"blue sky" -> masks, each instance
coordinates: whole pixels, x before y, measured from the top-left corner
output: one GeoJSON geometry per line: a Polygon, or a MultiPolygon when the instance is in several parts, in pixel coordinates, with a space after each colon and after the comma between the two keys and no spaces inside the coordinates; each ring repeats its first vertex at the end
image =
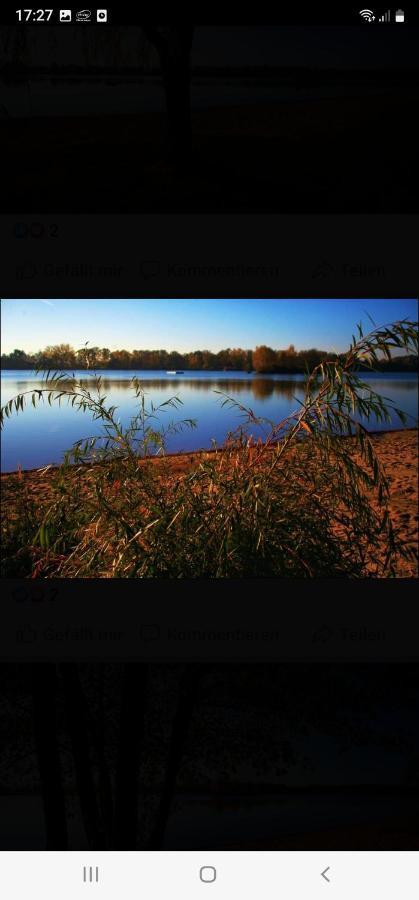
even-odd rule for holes
{"type": "Polygon", "coordinates": [[[72,300],[6,299],[1,304],[2,333],[1,352],[8,353],[16,347],[32,353],[50,344],[69,343],[76,349],[86,344],[114,349],[176,349],[182,352],[198,349],[218,350],[228,347],[254,348],[257,344],[266,344],[276,349],[287,347],[291,342],[298,350],[316,346],[323,349],[343,351],[348,345],[356,323],[360,321],[369,329],[368,313],[378,325],[404,318],[417,319],[417,300],[321,300],[211,299],[72,300]]]}

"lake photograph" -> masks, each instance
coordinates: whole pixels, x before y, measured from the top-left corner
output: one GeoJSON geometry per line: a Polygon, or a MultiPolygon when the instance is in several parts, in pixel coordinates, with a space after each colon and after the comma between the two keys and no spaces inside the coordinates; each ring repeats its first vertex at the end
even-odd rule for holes
{"type": "Polygon", "coordinates": [[[415,577],[417,570],[417,303],[412,300],[163,300],[2,300],[1,437],[3,574],[31,578],[138,577],[208,578],[219,577],[415,577]]]}
{"type": "Polygon", "coordinates": [[[414,108],[418,105],[417,38],[414,28],[367,28],[360,17],[354,28],[343,25],[190,25],[170,26],[118,25],[111,20],[103,30],[73,23],[22,28],[22,21],[1,29],[0,48],[3,63],[0,84],[0,123],[5,171],[17,166],[19,179],[6,179],[2,189],[3,209],[11,212],[24,207],[55,213],[58,191],[62,213],[77,213],[86,208],[88,213],[179,212],[386,213],[415,212],[418,198],[414,108]],[[373,177],[365,178],[366,160],[360,148],[368,147],[369,163],[373,162],[373,177]],[[28,143],[31,147],[31,167],[26,167],[28,143]],[[109,178],[109,158],[115,178],[109,178]],[[346,157],[352,165],[341,165],[346,157]]]}

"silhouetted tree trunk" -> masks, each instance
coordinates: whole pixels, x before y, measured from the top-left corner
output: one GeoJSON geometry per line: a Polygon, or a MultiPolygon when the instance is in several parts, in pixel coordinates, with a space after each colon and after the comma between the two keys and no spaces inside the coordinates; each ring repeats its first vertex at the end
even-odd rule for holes
{"type": "Polygon", "coordinates": [[[192,147],[191,112],[190,101],[190,82],[191,78],[190,59],[194,30],[194,26],[190,25],[174,26],[142,26],[144,32],[159,54],[165,88],[168,123],[168,137],[170,157],[178,168],[186,167],[190,159],[192,147]]]}
{"type": "Polygon", "coordinates": [[[176,786],[176,782],[186,742],[191,721],[199,691],[201,687],[203,674],[208,670],[206,666],[195,664],[188,664],[185,669],[180,683],[178,703],[174,719],[165,779],[161,795],[157,816],[148,847],[153,850],[161,849],[176,786]]]}
{"type": "Polygon", "coordinates": [[[114,817],[114,808],[111,777],[105,753],[105,717],[103,708],[103,704],[106,704],[106,698],[103,694],[104,688],[104,676],[106,664],[101,664],[96,668],[101,675],[100,702],[102,704],[100,720],[96,722],[93,716],[88,716],[88,709],[86,699],[84,700],[86,712],[86,717],[89,724],[94,753],[98,768],[99,806],[104,829],[106,836],[107,847],[112,847],[112,840],[114,817]]]}
{"type": "Polygon", "coordinates": [[[125,665],[122,689],[120,720],[120,730],[116,777],[115,822],[113,848],[128,850],[136,849],[136,843],[138,820],[138,779],[140,747],[144,732],[147,678],[147,665],[133,663],[125,665]]]}
{"type": "Polygon", "coordinates": [[[83,821],[90,849],[106,849],[106,834],[102,823],[98,804],[89,743],[85,700],[76,666],[72,663],[65,663],[61,668],[68,720],[69,731],[73,749],[74,761],[83,821]]]}
{"type": "Polygon", "coordinates": [[[57,676],[55,664],[48,663],[37,663],[32,666],[32,687],[35,741],[36,745],[39,767],[43,800],[48,850],[60,850],[67,849],[68,844],[65,803],[57,731],[56,711],[57,693],[57,676]]]}

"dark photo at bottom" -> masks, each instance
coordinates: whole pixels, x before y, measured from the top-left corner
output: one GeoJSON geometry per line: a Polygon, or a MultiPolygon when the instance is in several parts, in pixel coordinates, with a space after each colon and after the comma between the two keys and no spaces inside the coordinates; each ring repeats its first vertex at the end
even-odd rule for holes
{"type": "Polygon", "coordinates": [[[45,663],[3,667],[1,707],[2,755],[0,774],[1,807],[0,838],[2,849],[247,850],[377,850],[418,849],[417,811],[419,780],[418,666],[413,664],[303,664],[205,665],[45,663]]]}

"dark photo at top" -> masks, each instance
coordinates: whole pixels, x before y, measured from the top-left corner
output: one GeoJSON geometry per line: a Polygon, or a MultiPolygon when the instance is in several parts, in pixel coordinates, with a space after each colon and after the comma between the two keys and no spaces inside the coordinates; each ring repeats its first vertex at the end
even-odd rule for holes
{"type": "Polygon", "coordinates": [[[419,88],[416,26],[366,22],[360,17],[356,25],[151,26],[147,25],[17,23],[3,29],[0,38],[3,65],[0,104],[4,172],[17,172],[3,185],[3,209],[15,212],[169,212],[398,213],[414,211],[417,206],[416,147],[414,133],[419,88]]]}

